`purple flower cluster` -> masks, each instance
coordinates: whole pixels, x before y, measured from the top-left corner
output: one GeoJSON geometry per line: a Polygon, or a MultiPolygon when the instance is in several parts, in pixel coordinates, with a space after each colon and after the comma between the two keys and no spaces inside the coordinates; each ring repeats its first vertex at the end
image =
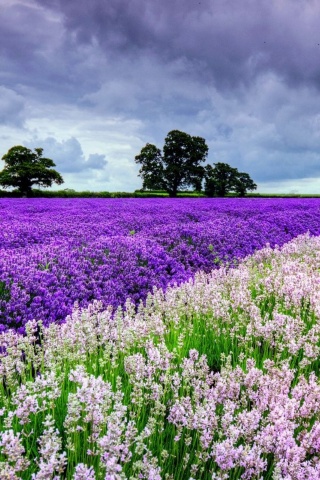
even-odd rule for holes
{"type": "Polygon", "coordinates": [[[307,231],[315,235],[320,235],[320,199],[0,199],[0,329],[14,328],[23,332],[26,322],[33,319],[42,320],[46,324],[64,321],[76,301],[80,307],[85,307],[97,298],[103,305],[122,306],[129,297],[137,306],[154,287],[165,289],[170,285],[183,283],[200,270],[208,272],[222,264],[232,264],[266,245],[282,245],[294,237],[307,231]]]}

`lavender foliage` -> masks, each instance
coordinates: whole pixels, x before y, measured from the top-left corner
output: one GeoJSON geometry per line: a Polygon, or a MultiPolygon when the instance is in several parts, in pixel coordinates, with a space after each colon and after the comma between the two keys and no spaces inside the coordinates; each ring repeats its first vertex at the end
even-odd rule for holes
{"type": "Polygon", "coordinates": [[[71,312],[75,301],[81,307],[85,307],[94,300],[100,300],[103,305],[122,306],[129,297],[137,306],[154,287],[165,289],[170,285],[179,284],[191,278],[199,269],[207,272],[227,263],[232,264],[266,245],[282,245],[298,235],[308,231],[314,235],[320,235],[320,199],[245,199],[0,199],[0,332],[12,327],[23,333],[27,320],[43,320],[45,325],[55,322],[62,322],[71,312]]]}

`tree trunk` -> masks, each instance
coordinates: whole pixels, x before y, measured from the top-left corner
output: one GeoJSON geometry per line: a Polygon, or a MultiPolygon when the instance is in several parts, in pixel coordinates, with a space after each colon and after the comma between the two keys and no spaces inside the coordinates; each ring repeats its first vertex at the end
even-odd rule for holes
{"type": "Polygon", "coordinates": [[[176,198],[177,196],[177,189],[172,189],[174,190],[171,190],[167,193],[169,193],[169,197],[172,198],[176,198]]]}
{"type": "Polygon", "coordinates": [[[26,184],[21,185],[19,189],[20,193],[22,197],[30,197],[32,193],[32,189],[30,184],[26,184]]]}

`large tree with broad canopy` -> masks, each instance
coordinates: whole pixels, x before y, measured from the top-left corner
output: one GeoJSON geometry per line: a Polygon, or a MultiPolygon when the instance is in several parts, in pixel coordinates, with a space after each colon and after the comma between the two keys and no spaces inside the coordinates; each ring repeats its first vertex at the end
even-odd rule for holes
{"type": "Polygon", "coordinates": [[[43,148],[35,148],[33,151],[23,146],[13,146],[1,159],[6,163],[3,169],[0,173],[0,185],[4,188],[12,187],[17,189],[22,196],[30,196],[33,184],[42,187],[50,187],[54,183],[61,184],[64,182],[62,176],[57,171],[52,168],[55,164],[52,159],[42,157],[43,148]]]}
{"type": "Polygon", "coordinates": [[[154,190],[159,189],[167,191],[170,197],[176,197],[179,190],[191,187],[197,190],[201,190],[201,185],[204,174],[204,169],[200,164],[206,160],[208,152],[208,147],[203,137],[193,136],[178,130],[172,130],[166,135],[163,152],[154,145],[147,143],[135,158],[136,163],[140,164],[139,176],[143,179],[143,189],[147,189],[154,190]]]}

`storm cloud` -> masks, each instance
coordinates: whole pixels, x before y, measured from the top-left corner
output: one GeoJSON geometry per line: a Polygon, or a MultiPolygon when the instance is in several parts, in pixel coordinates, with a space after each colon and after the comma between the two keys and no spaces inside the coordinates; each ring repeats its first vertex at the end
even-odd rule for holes
{"type": "Polygon", "coordinates": [[[320,186],[320,4],[315,0],[163,0],[157,3],[141,0],[5,0],[0,15],[0,115],[2,154],[14,144],[31,144],[35,138],[48,157],[50,151],[61,171],[68,174],[68,188],[86,187],[86,180],[96,189],[122,190],[140,188],[134,157],[146,142],[155,143],[161,148],[167,132],[174,128],[205,137],[209,146],[208,163],[224,161],[250,174],[258,184],[259,191],[316,191],[320,186]]]}
{"type": "MultiPolygon", "coordinates": [[[[54,137],[50,137],[41,140],[41,146],[45,151],[44,153],[46,157],[52,158],[61,173],[76,173],[74,174],[89,170],[87,169],[98,170],[103,169],[108,163],[104,155],[100,154],[90,154],[88,158],[86,159],[79,141],[75,138],[71,138],[67,140],[59,142],[54,137]]],[[[36,148],[37,141],[35,140],[28,144],[28,147],[36,148]]]]}

